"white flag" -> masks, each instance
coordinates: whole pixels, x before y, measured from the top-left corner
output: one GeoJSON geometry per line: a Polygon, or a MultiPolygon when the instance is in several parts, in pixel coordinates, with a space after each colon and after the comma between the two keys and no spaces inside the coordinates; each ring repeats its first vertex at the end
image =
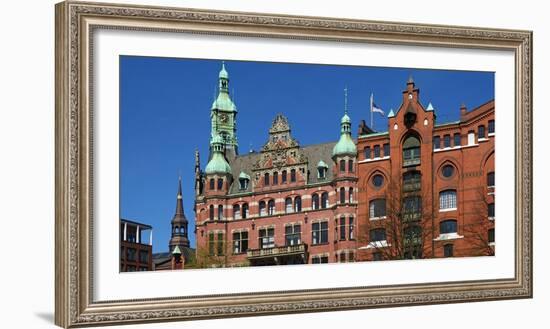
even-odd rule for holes
{"type": "Polygon", "coordinates": [[[384,117],[384,111],[374,103],[373,99],[373,95],[371,92],[370,106],[371,104],[371,112],[376,112],[382,114],[384,117]]]}

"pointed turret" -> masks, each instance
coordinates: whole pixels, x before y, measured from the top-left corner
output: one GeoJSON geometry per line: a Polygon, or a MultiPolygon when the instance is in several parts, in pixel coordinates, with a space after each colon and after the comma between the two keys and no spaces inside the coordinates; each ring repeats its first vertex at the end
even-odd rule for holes
{"type": "Polygon", "coordinates": [[[217,134],[221,136],[224,146],[225,146],[224,151],[230,159],[238,154],[238,145],[236,135],[236,120],[237,108],[231,98],[229,91],[229,74],[225,66],[225,62],[222,62],[222,66],[218,76],[218,90],[217,95],[214,100],[211,107],[211,139],[217,134]]]}
{"type": "Polygon", "coordinates": [[[223,144],[223,140],[219,134],[213,136],[211,142],[211,146],[212,156],[205,169],[206,175],[213,174],[231,174],[231,168],[224,156],[223,152],[224,148],[223,144]]]}
{"type": "Polygon", "coordinates": [[[357,153],[357,149],[355,144],[351,136],[351,120],[347,112],[347,88],[343,91],[345,92],[344,109],[344,115],[341,119],[341,134],[338,143],[334,146],[332,154],[333,158],[340,156],[349,155],[355,157],[357,153]]]}
{"type": "Polygon", "coordinates": [[[175,213],[171,222],[172,229],[172,233],[171,238],[169,244],[169,250],[173,250],[177,245],[181,248],[185,247],[189,247],[188,230],[188,221],[185,216],[184,212],[182,190],[181,177],[180,175],[179,179],[175,213]]]}

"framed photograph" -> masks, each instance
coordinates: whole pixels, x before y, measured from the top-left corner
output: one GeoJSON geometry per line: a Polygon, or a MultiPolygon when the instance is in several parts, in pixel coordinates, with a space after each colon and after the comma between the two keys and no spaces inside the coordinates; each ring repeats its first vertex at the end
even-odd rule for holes
{"type": "Polygon", "coordinates": [[[526,31],[246,13],[66,1],[56,5],[56,324],[63,327],[184,320],[522,298],[532,297],[532,32],[526,31]]]}

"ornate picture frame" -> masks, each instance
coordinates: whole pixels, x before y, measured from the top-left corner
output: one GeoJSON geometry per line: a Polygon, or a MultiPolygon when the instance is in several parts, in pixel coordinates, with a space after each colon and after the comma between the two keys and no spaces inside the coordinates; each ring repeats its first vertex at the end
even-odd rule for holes
{"type": "Polygon", "coordinates": [[[56,5],[56,134],[56,175],[55,200],[56,216],[55,239],[56,273],[55,324],[64,327],[202,319],[244,316],[357,309],[524,298],[531,298],[533,290],[532,227],[532,32],[527,31],[385,22],[214,11],[190,9],[107,4],[66,1],[56,5]],[[403,46],[426,46],[447,49],[501,50],[513,52],[515,77],[514,113],[503,114],[514,116],[515,202],[514,215],[507,215],[514,223],[514,277],[462,281],[342,287],[284,291],[229,293],[220,292],[212,295],[109,300],[99,301],[94,298],[94,146],[97,130],[94,119],[94,78],[92,50],[94,44],[93,34],[100,30],[120,30],[267,38],[277,40],[316,40],[336,43],[341,42],[403,46]]]}

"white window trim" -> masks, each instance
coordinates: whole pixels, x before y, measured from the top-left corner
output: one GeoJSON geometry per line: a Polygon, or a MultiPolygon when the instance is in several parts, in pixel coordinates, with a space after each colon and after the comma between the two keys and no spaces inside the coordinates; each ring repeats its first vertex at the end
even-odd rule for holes
{"type": "Polygon", "coordinates": [[[382,220],[387,218],[387,216],[380,216],[378,217],[369,217],[369,218],[371,221],[382,220]]]}
{"type": "Polygon", "coordinates": [[[444,148],[434,149],[434,153],[436,153],[450,151],[459,149],[463,146],[457,146],[455,147],[448,147],[444,148]]]}
{"type": "Polygon", "coordinates": [[[488,133],[488,137],[494,137],[495,136],[495,132],[491,132],[493,133],[488,133]]]}
{"type": "Polygon", "coordinates": [[[489,246],[494,247],[495,246],[495,242],[489,242],[489,246]]]}
{"type": "Polygon", "coordinates": [[[360,249],[364,249],[383,248],[388,247],[391,245],[386,241],[388,240],[383,240],[379,241],[375,241],[371,242],[366,246],[358,248],[360,249]]]}
{"type": "Polygon", "coordinates": [[[455,211],[458,209],[455,207],[453,208],[447,208],[439,209],[439,212],[446,212],[455,211]]]}
{"type": "Polygon", "coordinates": [[[373,162],[386,160],[390,159],[390,156],[384,156],[382,157],[378,157],[370,159],[366,159],[358,161],[358,163],[368,163],[373,162]]]}
{"type": "Polygon", "coordinates": [[[491,216],[487,218],[489,219],[487,220],[494,221],[495,220],[495,216],[491,216]]]}
{"type": "Polygon", "coordinates": [[[485,138],[478,138],[478,143],[481,142],[485,142],[489,141],[489,139],[484,137],[485,138]]]}
{"type": "Polygon", "coordinates": [[[473,144],[471,144],[462,146],[462,148],[466,148],[479,146],[479,144],[475,143],[473,144]]]}
{"type": "Polygon", "coordinates": [[[453,233],[449,233],[441,234],[436,238],[435,237],[434,241],[439,241],[452,240],[464,238],[465,237],[457,234],[459,233],[454,232],[453,233]]]}

